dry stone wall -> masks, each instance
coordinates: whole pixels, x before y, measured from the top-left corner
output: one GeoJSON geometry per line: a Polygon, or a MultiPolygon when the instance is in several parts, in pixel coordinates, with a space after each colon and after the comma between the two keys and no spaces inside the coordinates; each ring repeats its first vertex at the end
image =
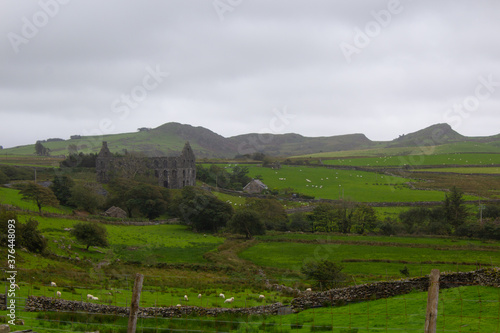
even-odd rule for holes
{"type": "MultiPolygon", "coordinates": [[[[324,292],[317,292],[303,293],[292,301],[292,307],[295,311],[299,311],[308,308],[339,304],[392,297],[409,293],[413,291],[427,291],[429,286],[429,278],[426,276],[416,278],[394,281],[381,282],[350,287],[329,290],[324,292]]],[[[462,286],[467,285],[475,285],[500,287],[500,269],[496,268],[491,268],[468,272],[445,273],[441,275],[439,282],[442,289],[462,286]]]]}
{"type": "MultiPolygon", "coordinates": [[[[350,287],[329,290],[324,292],[300,292],[298,297],[292,300],[291,311],[298,312],[308,308],[342,304],[391,297],[409,293],[413,291],[427,291],[429,283],[429,278],[425,276],[416,278],[394,281],[381,282],[350,287]]],[[[182,317],[187,315],[214,316],[228,313],[246,315],[272,315],[290,313],[290,307],[286,307],[279,303],[270,305],[245,308],[205,308],[193,306],[169,307],[147,307],[139,309],[139,317],[182,317]]],[[[46,297],[30,296],[26,301],[26,311],[64,311],[109,314],[124,316],[129,316],[129,308],[76,301],[69,301],[46,297]]],[[[467,285],[475,285],[500,287],[500,268],[488,268],[470,272],[445,273],[440,276],[440,288],[449,288],[467,285]]],[[[274,284],[271,288],[276,289],[274,284]]]]}
{"type": "MultiPolygon", "coordinates": [[[[245,308],[206,308],[194,306],[183,306],[179,307],[175,306],[167,307],[140,307],[138,314],[139,317],[183,317],[187,315],[210,316],[217,316],[228,313],[246,315],[263,315],[261,314],[274,315],[283,311],[283,306],[280,302],[270,305],[245,308]]],[[[82,312],[88,313],[111,314],[121,316],[129,316],[130,307],[123,307],[97,304],[78,301],[70,301],[41,296],[29,296],[27,300],[25,309],[32,312],[41,311],[49,311],[82,312]]]]}

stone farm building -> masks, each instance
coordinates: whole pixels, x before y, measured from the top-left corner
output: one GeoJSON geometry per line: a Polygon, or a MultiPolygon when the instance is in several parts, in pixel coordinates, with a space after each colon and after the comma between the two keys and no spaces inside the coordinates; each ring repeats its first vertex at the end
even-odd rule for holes
{"type": "Polygon", "coordinates": [[[268,188],[263,182],[257,179],[254,179],[248,183],[243,189],[243,191],[248,193],[253,194],[260,193],[268,188]]]}
{"type": "MultiPolygon", "coordinates": [[[[158,185],[172,189],[178,189],[187,186],[194,186],[196,179],[196,172],[195,157],[189,142],[186,142],[185,146],[180,154],[176,156],[162,157],[150,157],[144,158],[144,167],[149,170],[154,170],[154,174],[158,181],[158,185]]],[[[97,181],[103,183],[108,183],[112,177],[123,165],[124,161],[122,157],[117,157],[112,154],[108,148],[107,142],[103,142],[102,147],[97,157],[96,164],[97,181]]]]}

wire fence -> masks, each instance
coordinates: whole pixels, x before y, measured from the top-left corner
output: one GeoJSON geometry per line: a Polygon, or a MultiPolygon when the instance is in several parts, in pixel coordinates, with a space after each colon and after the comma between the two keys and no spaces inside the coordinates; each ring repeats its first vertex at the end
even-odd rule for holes
{"type": "MultiPolygon", "coordinates": [[[[387,284],[377,283],[322,292],[306,291],[294,296],[277,291],[263,290],[258,291],[245,289],[236,290],[222,287],[195,290],[188,288],[172,288],[158,285],[159,277],[146,275],[141,298],[137,332],[352,332],[423,332],[426,318],[427,290],[413,288],[391,297],[382,297],[381,290],[389,288],[387,284]]],[[[54,286],[20,282],[20,288],[15,290],[15,297],[9,297],[10,285],[6,283],[7,298],[3,300],[8,306],[14,299],[16,324],[23,320],[24,325],[10,325],[12,330],[32,330],[36,332],[127,332],[128,316],[132,297],[133,275],[122,275],[124,285],[120,288],[112,288],[62,285],[54,286]],[[89,294],[99,299],[89,299],[89,294]]],[[[496,273],[493,277],[493,286],[487,286],[479,280],[475,283],[456,281],[441,281],[437,317],[437,332],[500,332],[500,290],[496,273]]],[[[8,324],[12,317],[7,316],[12,312],[8,309],[1,311],[0,321],[8,324]]],[[[169,276],[174,279],[182,277],[169,276]]]]}

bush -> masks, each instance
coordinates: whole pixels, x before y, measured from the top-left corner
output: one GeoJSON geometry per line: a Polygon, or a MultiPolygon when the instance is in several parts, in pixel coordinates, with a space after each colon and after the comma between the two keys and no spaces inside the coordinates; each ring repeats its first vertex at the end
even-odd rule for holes
{"type": "Polygon", "coordinates": [[[77,240],[79,242],[87,246],[87,251],[90,246],[100,246],[105,247],[109,246],[107,239],[107,231],[105,227],[99,224],[95,223],[79,223],[74,225],[73,229],[71,233],[77,240]]]}
{"type": "Polygon", "coordinates": [[[36,253],[42,253],[46,249],[47,245],[47,241],[38,229],[38,222],[30,217],[25,224],[21,224],[20,231],[20,245],[26,248],[28,251],[36,253]]]}
{"type": "Polygon", "coordinates": [[[347,275],[341,272],[344,267],[328,260],[322,260],[317,262],[313,261],[307,263],[301,268],[301,272],[306,275],[307,278],[315,281],[315,286],[327,289],[338,288],[344,285],[347,278],[347,275]]]}

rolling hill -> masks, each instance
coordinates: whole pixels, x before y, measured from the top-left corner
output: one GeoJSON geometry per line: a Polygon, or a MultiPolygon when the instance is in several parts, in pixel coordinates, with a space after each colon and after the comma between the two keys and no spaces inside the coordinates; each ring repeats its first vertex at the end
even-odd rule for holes
{"type": "MultiPolygon", "coordinates": [[[[455,152],[489,152],[500,153],[500,135],[485,137],[466,137],[456,132],[447,124],[437,124],[415,132],[403,135],[391,141],[372,141],[363,134],[354,134],[323,137],[306,137],[295,133],[283,134],[265,134],[251,133],[226,138],[206,128],[171,122],[153,129],[130,133],[107,135],[96,137],[83,137],[76,139],[43,142],[44,146],[50,149],[52,155],[67,155],[69,146],[77,147],[79,151],[88,152],[98,152],[102,141],[107,141],[111,152],[139,151],[151,156],[161,156],[170,155],[181,150],[185,142],[189,141],[195,153],[198,158],[232,158],[236,156],[261,152],[267,155],[285,157],[293,156],[316,155],[328,156],[328,153],[346,151],[356,155],[355,151],[371,154],[383,154],[387,151],[396,151],[400,154],[410,154],[415,151],[415,147],[424,146],[436,146],[435,152],[451,150],[455,152]]],[[[0,150],[2,155],[9,154],[32,155],[35,151],[34,144],[0,150]]]]}

